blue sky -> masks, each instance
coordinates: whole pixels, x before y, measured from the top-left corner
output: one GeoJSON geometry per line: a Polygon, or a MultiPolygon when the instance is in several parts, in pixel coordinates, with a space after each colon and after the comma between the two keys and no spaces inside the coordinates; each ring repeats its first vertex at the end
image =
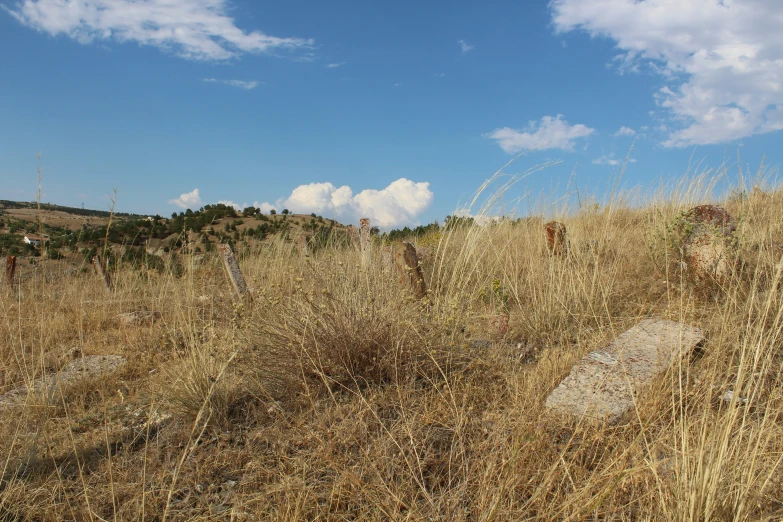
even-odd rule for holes
{"type": "Polygon", "coordinates": [[[565,194],[570,180],[586,192],[601,193],[616,179],[631,144],[635,143],[623,186],[648,185],[683,174],[691,156],[713,167],[736,160],[739,150],[744,164],[780,163],[783,116],[783,11],[778,0],[583,0],[468,2],[418,2],[187,0],[0,0],[0,199],[33,200],[36,194],[36,152],[42,151],[44,200],[65,205],[106,208],[111,189],[118,188],[117,211],[165,214],[220,201],[320,214],[352,223],[365,214],[384,227],[426,223],[454,212],[486,179],[518,153],[528,151],[506,170],[513,175],[550,159],[562,162],[529,176],[507,194],[509,201],[529,193],[565,194]]]}

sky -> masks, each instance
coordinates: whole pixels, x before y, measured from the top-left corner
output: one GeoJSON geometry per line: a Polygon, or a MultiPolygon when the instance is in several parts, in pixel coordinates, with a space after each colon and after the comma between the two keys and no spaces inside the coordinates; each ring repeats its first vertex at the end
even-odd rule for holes
{"type": "Polygon", "coordinates": [[[214,202],[323,215],[351,224],[366,216],[383,228],[425,224],[463,210],[481,184],[499,170],[522,179],[504,194],[508,212],[525,212],[515,203],[543,195],[566,197],[576,189],[599,196],[616,185],[652,187],[682,175],[694,164],[715,168],[725,163],[754,170],[762,160],[773,167],[781,161],[783,112],[783,9],[779,0],[542,0],[485,2],[398,0],[391,2],[295,0],[0,0],[0,199],[35,200],[39,167],[44,202],[106,210],[116,187],[116,211],[166,215],[214,202]]]}

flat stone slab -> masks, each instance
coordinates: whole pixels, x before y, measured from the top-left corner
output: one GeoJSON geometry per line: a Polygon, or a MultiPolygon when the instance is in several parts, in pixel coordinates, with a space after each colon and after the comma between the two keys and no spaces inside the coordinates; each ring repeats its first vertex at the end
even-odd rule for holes
{"type": "Polygon", "coordinates": [[[106,377],[121,369],[127,362],[124,357],[116,355],[97,355],[78,358],[68,363],[56,374],[43,377],[33,381],[30,391],[25,385],[0,396],[0,407],[12,406],[24,402],[29,393],[46,393],[49,399],[53,398],[59,386],[67,386],[91,379],[106,377]]]}
{"type": "Polygon", "coordinates": [[[569,374],[546,399],[546,409],[581,417],[585,416],[605,420],[611,424],[616,423],[634,406],[634,397],[640,388],[664,372],[705,339],[700,329],[672,321],[659,319],[647,319],[620,335],[606,347],[589,353],[574,366],[569,374]]]}

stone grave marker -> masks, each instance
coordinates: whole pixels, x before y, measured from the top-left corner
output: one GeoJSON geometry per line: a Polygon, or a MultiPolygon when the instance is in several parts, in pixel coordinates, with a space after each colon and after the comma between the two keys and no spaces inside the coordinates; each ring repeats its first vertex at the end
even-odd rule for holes
{"type": "Polygon", "coordinates": [[[568,246],[566,234],[566,228],[564,224],[556,221],[550,221],[544,225],[546,236],[548,250],[552,255],[556,255],[558,256],[567,254],[568,250],[568,246]]]}
{"type": "Polygon", "coordinates": [[[16,264],[16,256],[7,256],[6,261],[6,281],[8,286],[11,287],[13,284],[15,274],[16,264]]]}
{"type": "Polygon", "coordinates": [[[711,279],[722,280],[731,273],[731,259],[736,249],[735,234],[737,226],[735,221],[728,211],[721,207],[713,205],[702,205],[690,209],[683,217],[678,230],[683,239],[683,250],[687,266],[692,275],[698,280],[711,279]]]}
{"type": "Polygon", "coordinates": [[[360,248],[362,253],[366,252],[368,248],[370,240],[370,218],[360,218],[360,248]]]}
{"type": "Polygon", "coordinates": [[[646,319],[620,335],[606,347],[589,353],[579,361],[546,400],[547,409],[580,417],[587,417],[605,420],[611,424],[617,423],[634,405],[634,398],[642,386],[649,383],[687,354],[704,339],[700,329],[672,321],[659,319],[646,319]]]}
{"type": "Polygon", "coordinates": [[[112,291],[112,281],[110,273],[104,267],[102,263],[100,255],[93,256],[92,262],[96,273],[102,280],[108,292],[111,293],[112,291]]]}
{"type": "Polygon", "coordinates": [[[394,246],[393,256],[398,271],[400,283],[407,282],[417,299],[422,299],[426,294],[426,285],[420,265],[415,247],[409,242],[400,242],[394,246]]]}
{"type": "Polygon", "coordinates": [[[248,288],[237,261],[229,245],[227,244],[219,244],[218,250],[222,259],[228,275],[236,292],[240,298],[245,297],[248,293],[248,288]]]}

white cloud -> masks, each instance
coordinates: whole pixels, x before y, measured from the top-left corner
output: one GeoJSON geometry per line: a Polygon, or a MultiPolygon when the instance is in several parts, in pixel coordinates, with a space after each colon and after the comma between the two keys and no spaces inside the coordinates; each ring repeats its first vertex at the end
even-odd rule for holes
{"type": "Polygon", "coordinates": [[[234,209],[238,211],[242,211],[243,209],[248,207],[249,206],[245,203],[241,204],[241,205],[237,203],[230,200],[219,200],[218,203],[224,205],[233,207],[234,209]]]}
{"type": "Polygon", "coordinates": [[[53,36],[65,35],[84,44],[99,41],[131,42],[157,47],[187,59],[200,60],[225,60],[243,53],[263,53],[309,49],[314,46],[311,39],[271,37],[259,31],[247,32],[239,28],[228,14],[231,9],[229,0],[18,0],[10,7],[0,6],[24,25],[53,36]]]}
{"type": "Polygon", "coordinates": [[[346,64],[348,62],[337,62],[335,63],[330,63],[325,66],[328,68],[338,68],[346,64]]]}
{"type": "Polygon", "coordinates": [[[461,52],[464,54],[474,49],[476,47],[474,46],[469,44],[463,40],[457,40],[460,45],[461,52]]]}
{"type": "Polygon", "coordinates": [[[183,193],[177,198],[169,200],[168,203],[175,205],[183,209],[187,209],[189,208],[192,210],[198,209],[202,203],[201,199],[199,195],[199,189],[197,188],[192,191],[188,193],[183,193]]]}
{"type": "Polygon", "coordinates": [[[636,134],[636,131],[633,129],[625,126],[621,126],[621,127],[618,131],[613,134],[613,136],[617,137],[624,136],[632,136],[636,134]]]}
{"type": "Polygon", "coordinates": [[[551,0],[550,5],[557,32],[581,30],[593,35],[613,39],[621,52],[616,59],[622,70],[639,70],[641,66],[670,83],[656,94],[656,103],[669,115],[671,123],[664,146],[673,147],[720,143],[783,129],[783,30],[783,10],[778,0],[645,0],[551,0]]]}
{"type": "Polygon", "coordinates": [[[509,153],[516,153],[528,149],[536,150],[553,149],[573,150],[574,140],[586,137],[592,134],[595,130],[582,124],[570,125],[563,119],[561,114],[555,117],[544,116],[540,122],[530,121],[526,130],[522,131],[506,127],[496,129],[485,136],[496,140],[502,149],[509,153]]]}
{"type": "Polygon", "coordinates": [[[400,178],[381,190],[367,189],[355,195],[349,186],[336,187],[331,183],[312,183],[295,188],[288,197],[277,200],[274,204],[266,202],[253,204],[267,214],[272,208],[279,212],[286,208],[295,213],[307,214],[311,213],[331,215],[336,219],[345,223],[356,223],[360,217],[369,217],[372,224],[385,228],[417,224],[417,217],[432,204],[433,194],[427,182],[414,182],[405,178],[400,178]]]}
{"type": "MultiPolygon", "coordinates": [[[[625,160],[616,158],[614,153],[610,153],[609,155],[603,155],[600,157],[592,160],[592,164],[599,165],[606,165],[617,166],[622,164],[625,160]]],[[[631,158],[627,161],[630,163],[634,163],[638,160],[631,158]]]]}
{"type": "Polygon", "coordinates": [[[247,90],[251,90],[258,86],[260,82],[256,81],[232,80],[220,80],[213,78],[204,78],[203,81],[209,83],[220,83],[234,87],[243,89],[247,90]]]}

